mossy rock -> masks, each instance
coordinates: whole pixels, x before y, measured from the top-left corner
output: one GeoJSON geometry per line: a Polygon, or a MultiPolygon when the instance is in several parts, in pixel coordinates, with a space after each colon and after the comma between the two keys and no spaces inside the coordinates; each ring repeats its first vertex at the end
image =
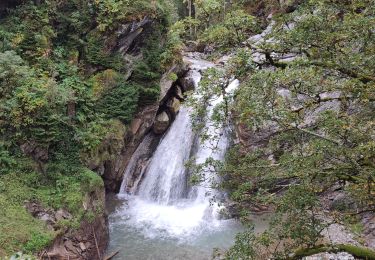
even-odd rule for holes
{"type": "Polygon", "coordinates": [[[325,252],[335,253],[342,252],[346,252],[350,254],[359,259],[371,260],[375,260],[375,251],[369,248],[347,244],[341,244],[337,245],[319,245],[315,247],[311,248],[302,248],[297,250],[291,258],[289,258],[290,260],[295,259],[300,259],[303,257],[309,256],[325,252]]]}
{"type": "Polygon", "coordinates": [[[91,80],[92,82],[92,88],[95,99],[99,99],[100,98],[106,93],[110,90],[117,86],[119,82],[121,79],[120,74],[116,72],[117,71],[110,69],[108,69],[98,73],[94,76],[93,76],[91,80]]]}

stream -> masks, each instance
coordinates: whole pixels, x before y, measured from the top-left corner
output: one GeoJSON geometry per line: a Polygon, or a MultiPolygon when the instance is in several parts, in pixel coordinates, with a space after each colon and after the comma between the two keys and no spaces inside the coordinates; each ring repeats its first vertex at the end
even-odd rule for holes
{"type": "MultiPolygon", "coordinates": [[[[229,129],[215,129],[211,122],[205,122],[209,133],[219,132],[220,139],[217,144],[217,149],[212,149],[207,140],[203,142],[193,130],[190,119],[191,109],[183,106],[168,130],[161,139],[151,158],[142,165],[141,174],[129,189],[130,176],[149,149],[151,137],[146,136],[133,155],[124,174],[124,179],[120,193],[109,198],[108,202],[110,233],[110,241],[108,252],[120,251],[113,259],[136,260],[180,260],[196,260],[211,259],[214,247],[223,250],[228,249],[234,243],[235,235],[244,229],[239,222],[234,219],[223,219],[218,212],[224,207],[211,198],[222,198],[226,195],[210,188],[210,181],[218,179],[214,172],[210,173],[206,181],[193,187],[189,183],[190,171],[184,166],[190,158],[194,158],[197,163],[201,163],[210,157],[222,161],[231,143],[231,135],[229,129]]],[[[210,62],[194,58],[184,57],[190,64],[191,76],[197,89],[201,78],[201,71],[213,66],[210,62]]],[[[266,225],[262,217],[254,217],[254,223],[258,231],[263,230],[266,225]]],[[[222,97],[218,97],[207,109],[208,114],[212,113],[213,108],[222,101],[222,97]]],[[[225,91],[230,92],[235,90],[239,84],[238,80],[233,80],[225,91]]]]}

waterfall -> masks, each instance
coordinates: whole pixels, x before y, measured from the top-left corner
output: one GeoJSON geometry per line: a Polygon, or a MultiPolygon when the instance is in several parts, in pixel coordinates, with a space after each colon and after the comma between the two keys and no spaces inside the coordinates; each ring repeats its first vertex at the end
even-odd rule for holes
{"type": "Polygon", "coordinates": [[[152,158],[145,177],[139,189],[138,194],[142,197],[161,204],[171,204],[184,197],[187,191],[187,170],[184,165],[189,158],[194,140],[194,135],[190,121],[190,112],[188,108],[182,107],[173,124],[157,148],[152,158]]]}
{"type": "MultiPolygon", "coordinates": [[[[139,185],[135,180],[134,185],[138,186],[129,190],[129,186],[132,182],[131,174],[138,166],[144,152],[150,144],[147,138],[142,142],[134,154],[126,170],[121,190],[122,193],[129,193],[134,194],[128,198],[128,207],[126,211],[128,223],[144,231],[146,237],[162,236],[175,237],[188,236],[211,228],[221,224],[217,216],[218,205],[210,203],[210,197],[206,195],[211,191],[210,182],[217,178],[214,171],[208,173],[203,183],[197,186],[189,187],[189,170],[185,166],[189,159],[195,158],[196,163],[203,163],[210,157],[217,160],[223,160],[226,151],[229,146],[230,140],[227,127],[218,130],[208,118],[205,126],[209,134],[218,134],[220,137],[217,142],[214,150],[210,141],[198,138],[192,128],[191,119],[191,109],[183,106],[182,107],[175,120],[161,140],[150,160],[148,165],[142,164],[141,174],[137,176],[139,181],[143,177],[139,185]]],[[[213,66],[212,62],[186,57],[185,59],[190,62],[191,76],[197,89],[201,78],[201,71],[213,66]]],[[[219,96],[207,109],[208,117],[212,115],[214,107],[223,101],[223,97],[219,96]]],[[[238,86],[238,81],[234,80],[227,88],[225,92],[230,92],[238,86]]]]}
{"type": "MultiPolygon", "coordinates": [[[[207,118],[205,123],[205,127],[208,135],[214,137],[213,139],[203,140],[199,139],[198,149],[195,155],[196,160],[195,161],[196,164],[200,164],[205,163],[207,159],[211,158],[215,160],[220,161],[224,160],[225,154],[228,149],[230,145],[230,131],[229,126],[224,125],[222,128],[217,129],[213,121],[210,119],[213,113],[215,106],[223,102],[223,96],[215,98],[213,102],[207,107],[207,118]]],[[[190,197],[195,196],[197,201],[202,201],[207,199],[207,193],[211,191],[209,188],[212,183],[218,182],[214,169],[208,168],[203,181],[200,185],[194,187],[190,193],[190,197]]],[[[239,86],[239,80],[234,80],[226,87],[226,93],[229,95],[233,94],[234,90],[239,86]]]]}

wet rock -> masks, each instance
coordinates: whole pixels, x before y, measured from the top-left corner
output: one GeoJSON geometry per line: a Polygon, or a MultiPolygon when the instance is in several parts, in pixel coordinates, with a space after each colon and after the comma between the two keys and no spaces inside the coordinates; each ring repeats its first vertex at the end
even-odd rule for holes
{"type": "Polygon", "coordinates": [[[237,218],[240,216],[239,205],[237,202],[231,201],[228,200],[228,201],[224,203],[224,207],[223,210],[220,211],[222,218],[237,218]]]}
{"type": "Polygon", "coordinates": [[[153,128],[154,133],[157,134],[163,134],[168,128],[170,124],[170,119],[167,113],[165,112],[161,112],[156,118],[153,128]]]}
{"type": "Polygon", "coordinates": [[[215,46],[210,45],[206,45],[204,48],[204,53],[206,54],[210,54],[215,50],[214,47],[215,46]]]}
{"type": "MultiPolygon", "coordinates": [[[[131,124],[131,128],[124,137],[125,141],[125,145],[120,154],[112,160],[104,162],[104,173],[102,176],[105,186],[108,191],[118,192],[120,188],[124,172],[129,161],[132,155],[144,137],[154,125],[155,118],[157,114],[159,107],[159,103],[154,103],[143,108],[136,114],[131,124]]],[[[97,172],[98,166],[93,168],[89,167],[97,172]]]]}
{"type": "Polygon", "coordinates": [[[160,94],[159,98],[160,102],[162,102],[168,98],[167,95],[170,90],[172,87],[175,80],[170,77],[171,74],[176,72],[178,69],[179,68],[175,65],[166,73],[164,73],[160,81],[160,94]]]}
{"type": "Polygon", "coordinates": [[[179,80],[179,84],[181,85],[183,91],[185,92],[194,90],[195,88],[193,77],[193,75],[194,71],[189,71],[184,77],[179,80]]]}
{"type": "Polygon", "coordinates": [[[176,116],[179,111],[181,106],[181,102],[177,98],[173,98],[171,99],[167,102],[167,106],[170,112],[173,116],[174,117],[176,116]]]}
{"type": "Polygon", "coordinates": [[[175,96],[180,100],[184,100],[184,97],[182,89],[179,85],[176,85],[175,88],[175,96]]]}

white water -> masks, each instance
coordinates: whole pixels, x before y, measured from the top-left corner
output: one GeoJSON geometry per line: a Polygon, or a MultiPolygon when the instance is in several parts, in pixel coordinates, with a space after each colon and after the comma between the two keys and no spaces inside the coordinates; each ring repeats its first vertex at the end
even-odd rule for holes
{"type": "MultiPolygon", "coordinates": [[[[214,247],[226,248],[232,244],[236,233],[243,228],[234,220],[221,220],[218,213],[220,206],[216,203],[210,203],[211,197],[219,193],[210,187],[212,181],[217,179],[215,172],[210,171],[201,185],[190,187],[189,182],[189,170],[184,166],[190,158],[196,158],[196,163],[203,163],[210,157],[222,161],[230,143],[230,136],[227,128],[217,129],[210,120],[205,121],[209,134],[218,134],[220,138],[215,145],[215,150],[209,140],[203,141],[197,137],[192,128],[190,117],[191,113],[189,108],[182,107],[174,122],[160,142],[147,167],[144,171],[144,178],[137,189],[126,190],[129,180],[128,176],[134,169],[137,158],[131,160],[125,174],[122,192],[119,196],[127,199],[127,204],[122,206],[114,213],[110,219],[111,234],[115,234],[109,247],[117,250],[116,246],[121,246],[122,240],[128,252],[122,253],[122,259],[208,259],[214,247]],[[132,242],[123,238],[121,234],[125,236],[132,234],[132,242]],[[139,247],[145,246],[151,249],[144,252],[139,247]],[[180,250],[182,245],[190,250],[180,250]],[[161,255],[157,256],[158,250],[164,251],[161,255]]],[[[192,77],[197,88],[201,77],[200,71],[214,65],[206,61],[189,58],[185,58],[191,63],[192,77]]],[[[219,97],[207,108],[208,118],[213,112],[214,107],[222,101],[224,97],[219,97]]],[[[238,85],[238,81],[234,80],[226,89],[228,93],[233,92],[238,85]]],[[[145,148],[139,147],[133,157],[139,158],[145,148]]],[[[140,146],[147,146],[147,141],[140,146]]]]}
{"type": "Polygon", "coordinates": [[[195,136],[191,127],[190,112],[188,108],[182,107],[174,122],[160,143],[152,158],[144,179],[138,191],[139,196],[143,199],[154,202],[158,205],[171,205],[178,203],[179,199],[186,197],[187,187],[187,169],[185,168],[185,164],[189,158],[194,141],[195,136]]]}

